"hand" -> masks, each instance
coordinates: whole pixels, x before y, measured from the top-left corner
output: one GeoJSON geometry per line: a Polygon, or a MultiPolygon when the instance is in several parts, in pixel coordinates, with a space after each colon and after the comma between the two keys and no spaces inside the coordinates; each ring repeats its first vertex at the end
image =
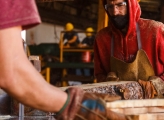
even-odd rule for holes
{"type": "Polygon", "coordinates": [[[83,44],[79,43],[78,46],[79,47],[81,48],[84,47],[83,44]]]}
{"type": "Polygon", "coordinates": [[[141,80],[139,78],[138,82],[141,86],[143,90],[144,94],[144,98],[147,99],[154,98],[156,94],[156,91],[153,84],[152,85],[151,81],[147,81],[141,80]]]}
{"type": "Polygon", "coordinates": [[[164,82],[160,77],[154,76],[150,76],[149,79],[153,85],[157,93],[156,92],[157,96],[155,97],[160,98],[164,98],[164,82]]]}
{"type": "MultiPolygon", "coordinates": [[[[70,96],[70,99],[66,107],[61,113],[56,116],[57,118],[57,120],[106,120],[110,119],[112,120],[116,119],[120,120],[126,120],[126,116],[122,114],[116,113],[106,108],[105,101],[103,100],[105,97],[105,95],[108,96],[108,100],[109,98],[110,97],[106,94],[101,95],[97,93],[96,94],[92,93],[89,93],[85,92],[81,89],[77,87],[73,87],[67,89],[68,96],[70,96]]],[[[110,100],[117,100],[118,98],[118,96],[110,96],[113,98],[110,100]]]]}
{"type": "Polygon", "coordinates": [[[106,81],[118,81],[119,79],[116,74],[115,72],[110,72],[107,74],[106,81]]]}
{"type": "Polygon", "coordinates": [[[70,48],[70,46],[67,42],[63,47],[64,48],[70,48]]]}

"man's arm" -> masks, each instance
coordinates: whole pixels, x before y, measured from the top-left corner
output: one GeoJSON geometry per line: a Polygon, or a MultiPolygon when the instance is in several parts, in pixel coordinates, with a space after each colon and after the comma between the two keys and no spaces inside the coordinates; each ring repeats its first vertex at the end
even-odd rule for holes
{"type": "Polygon", "coordinates": [[[67,42],[68,43],[72,43],[76,42],[77,36],[75,34],[72,39],[67,42]]]}
{"type": "Polygon", "coordinates": [[[105,71],[103,70],[101,66],[102,66],[102,64],[100,58],[98,49],[97,44],[98,44],[97,41],[95,41],[94,46],[94,74],[98,82],[102,82],[106,81],[106,79],[107,75],[105,75],[105,71]]]}
{"type": "Polygon", "coordinates": [[[67,94],[64,92],[55,87],[54,87],[46,82],[40,74],[32,65],[27,58],[27,57],[23,49],[22,42],[21,34],[21,30],[22,30],[20,26],[16,27],[14,27],[1,30],[0,31],[0,60],[1,58],[0,67],[0,87],[3,89],[13,97],[22,103],[26,105],[31,106],[37,109],[44,110],[42,111],[56,112],[60,110],[64,104],[67,98],[67,94]]]}

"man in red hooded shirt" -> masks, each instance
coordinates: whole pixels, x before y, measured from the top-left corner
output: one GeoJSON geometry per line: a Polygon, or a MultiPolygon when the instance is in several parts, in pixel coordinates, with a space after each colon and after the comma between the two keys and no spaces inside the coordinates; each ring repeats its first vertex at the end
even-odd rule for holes
{"type": "MultiPolygon", "coordinates": [[[[143,88],[148,90],[154,92],[154,90],[149,90],[155,87],[157,94],[164,94],[160,92],[162,92],[164,88],[163,84],[164,76],[164,25],[160,22],[152,20],[144,19],[140,18],[141,10],[139,4],[137,0],[102,0],[104,8],[108,15],[109,19],[109,25],[99,31],[96,37],[94,48],[94,61],[95,67],[94,71],[98,82],[101,82],[109,80],[115,80],[117,77],[117,80],[132,81],[138,81],[143,88]]],[[[150,98],[151,94],[148,98],[150,98]]],[[[147,94],[149,93],[144,93],[147,94]]]]}

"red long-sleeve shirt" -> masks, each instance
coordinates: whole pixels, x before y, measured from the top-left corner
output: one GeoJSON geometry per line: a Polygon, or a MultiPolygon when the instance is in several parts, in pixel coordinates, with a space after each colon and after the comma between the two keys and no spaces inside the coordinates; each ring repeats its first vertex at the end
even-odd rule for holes
{"type": "Polygon", "coordinates": [[[144,19],[140,18],[141,11],[139,5],[136,0],[128,0],[129,10],[129,25],[127,33],[125,36],[117,29],[113,26],[111,22],[109,22],[109,26],[99,31],[96,37],[96,38],[94,46],[94,68],[95,75],[98,81],[104,81],[107,74],[107,73],[111,72],[110,69],[111,46],[111,39],[113,35],[114,41],[114,47],[113,45],[114,57],[115,57],[126,62],[132,61],[135,57],[138,50],[137,36],[136,31],[136,23],[138,23],[140,31],[140,33],[142,48],[146,53],[154,69],[155,73],[155,75],[161,77],[164,81],[164,25],[163,23],[152,20],[144,19]]]}

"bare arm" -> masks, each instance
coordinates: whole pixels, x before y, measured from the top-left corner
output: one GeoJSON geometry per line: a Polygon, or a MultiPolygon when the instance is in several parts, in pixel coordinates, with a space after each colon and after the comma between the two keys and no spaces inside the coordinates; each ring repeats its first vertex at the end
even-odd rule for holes
{"type": "Polygon", "coordinates": [[[40,74],[32,65],[27,58],[23,49],[22,43],[21,32],[21,26],[16,26],[18,27],[14,27],[6,29],[0,30],[0,61],[1,59],[0,66],[0,87],[13,97],[24,104],[44,111],[55,112],[59,111],[65,102],[67,98],[67,94],[66,93],[51,85],[46,82],[40,74]]]}

